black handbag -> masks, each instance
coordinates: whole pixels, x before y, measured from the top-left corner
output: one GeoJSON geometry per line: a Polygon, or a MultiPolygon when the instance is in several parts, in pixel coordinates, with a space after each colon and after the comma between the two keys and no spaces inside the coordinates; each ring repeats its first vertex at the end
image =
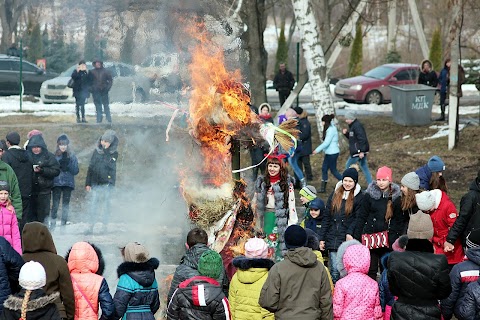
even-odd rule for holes
{"type": "Polygon", "coordinates": [[[72,88],[73,88],[74,84],[74,82],[75,82],[73,78],[70,78],[67,84],[67,87],[72,88]]]}

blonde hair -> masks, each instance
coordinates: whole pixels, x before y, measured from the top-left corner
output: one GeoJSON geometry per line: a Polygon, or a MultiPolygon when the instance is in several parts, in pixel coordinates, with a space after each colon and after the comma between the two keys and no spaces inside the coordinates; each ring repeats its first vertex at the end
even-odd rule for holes
{"type": "Polygon", "coordinates": [[[26,290],[24,298],[22,303],[21,310],[21,318],[22,320],[26,320],[27,319],[26,315],[27,313],[27,307],[29,300],[30,296],[32,292],[31,290],[26,290]]]}

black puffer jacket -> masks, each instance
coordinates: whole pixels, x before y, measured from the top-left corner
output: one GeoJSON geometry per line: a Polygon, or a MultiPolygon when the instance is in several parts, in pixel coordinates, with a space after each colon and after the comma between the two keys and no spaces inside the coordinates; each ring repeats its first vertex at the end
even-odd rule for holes
{"type": "MultiPolygon", "coordinates": [[[[47,296],[42,289],[39,289],[32,291],[27,307],[26,319],[31,320],[62,320],[55,304],[55,300],[59,298],[59,293],[54,293],[47,296]]],[[[4,309],[0,319],[11,320],[15,320],[22,319],[21,314],[23,299],[25,294],[25,290],[22,290],[18,295],[9,297],[4,304],[4,309]]]]}
{"type": "Polygon", "coordinates": [[[2,159],[4,162],[11,166],[15,173],[16,174],[22,198],[29,197],[32,191],[33,171],[33,166],[32,159],[28,155],[27,151],[22,149],[18,145],[10,148],[3,154],[2,159]]]}
{"type": "Polygon", "coordinates": [[[167,320],[231,320],[227,297],[223,293],[221,285],[214,279],[202,276],[197,276],[181,282],[168,305],[167,316],[167,320]]]}
{"type": "Polygon", "coordinates": [[[91,90],[93,93],[97,92],[102,93],[107,92],[111,89],[113,82],[112,76],[110,72],[104,68],[102,61],[95,60],[93,63],[94,66],[96,62],[101,62],[101,67],[92,69],[88,74],[89,75],[88,82],[91,86],[91,90]]]}
{"type": "Polygon", "coordinates": [[[113,299],[115,307],[115,319],[121,318],[127,320],[155,320],[154,315],[158,310],[160,306],[158,286],[155,276],[155,269],[159,267],[159,262],[156,258],[152,258],[144,263],[123,262],[118,268],[117,272],[119,279],[116,292],[113,299]]]}
{"type": "Polygon", "coordinates": [[[366,132],[362,124],[356,119],[349,125],[349,131],[345,135],[349,142],[349,149],[351,157],[356,156],[361,152],[365,153],[369,152],[369,144],[366,132]]]}
{"type": "Polygon", "coordinates": [[[118,154],[117,150],[118,146],[118,138],[115,136],[114,140],[111,144],[108,149],[104,149],[101,144],[99,139],[97,143],[97,146],[91,158],[87,173],[86,182],[86,186],[110,185],[114,186],[116,182],[116,165],[118,158],[118,154]]]}
{"type": "Polygon", "coordinates": [[[427,240],[409,239],[405,252],[392,252],[388,260],[388,271],[387,275],[390,290],[393,295],[398,297],[398,300],[393,304],[391,318],[393,320],[440,320],[441,316],[440,307],[437,300],[444,299],[449,296],[451,289],[448,264],[445,255],[433,254],[433,245],[427,240]]]}
{"type": "Polygon", "coordinates": [[[385,220],[385,216],[389,199],[389,193],[383,193],[374,180],[368,187],[364,196],[362,207],[358,216],[356,225],[354,238],[361,240],[361,234],[371,234],[388,230],[390,247],[394,242],[403,232],[403,224],[404,226],[403,216],[401,208],[401,191],[399,186],[395,183],[391,183],[391,194],[393,206],[393,216],[389,223],[385,220]]]}
{"type": "Polygon", "coordinates": [[[466,237],[473,226],[470,221],[475,212],[480,204],[480,182],[476,178],[471,184],[468,193],[461,198],[459,215],[456,220],[454,224],[450,230],[447,236],[447,241],[453,244],[460,237],[463,245],[465,245],[465,241],[466,237]]]}
{"type": "Polygon", "coordinates": [[[284,71],[286,72],[282,73],[279,70],[278,72],[274,78],[273,83],[274,86],[277,91],[282,90],[292,90],[295,84],[295,80],[293,75],[290,71],[286,70],[284,71]]]}
{"type": "Polygon", "coordinates": [[[298,121],[299,123],[297,128],[300,130],[299,141],[298,140],[299,148],[299,156],[307,156],[312,154],[312,140],[311,125],[308,119],[308,114],[305,110],[301,115],[299,115],[298,121]]]}
{"type": "Polygon", "coordinates": [[[47,150],[47,147],[43,138],[41,135],[34,135],[29,141],[27,148],[28,154],[32,161],[33,165],[37,165],[41,168],[40,172],[33,172],[33,179],[32,194],[39,194],[50,193],[53,186],[53,179],[60,174],[60,166],[58,162],[53,154],[47,150]],[[31,151],[33,147],[41,147],[42,149],[41,154],[35,154],[31,151]]]}
{"type": "Polygon", "coordinates": [[[19,290],[18,279],[20,270],[24,263],[24,261],[18,252],[14,250],[10,244],[4,237],[0,237],[0,312],[3,308],[3,303],[7,298],[11,294],[19,290]]]}
{"type": "MultiPolygon", "coordinates": [[[[204,244],[196,244],[191,248],[187,250],[185,254],[182,258],[178,267],[177,267],[173,277],[168,295],[168,301],[170,301],[172,297],[174,292],[181,282],[194,277],[200,275],[198,271],[198,261],[201,255],[206,251],[211,249],[204,244]]],[[[229,281],[227,276],[224,270],[218,279],[215,280],[222,285],[223,292],[226,296],[228,295],[229,281]]]]}
{"type": "Polygon", "coordinates": [[[359,184],[356,184],[354,191],[353,210],[347,217],[345,213],[345,206],[346,200],[342,199],[342,205],[339,211],[333,212],[332,203],[334,194],[337,189],[341,187],[342,183],[340,180],[337,184],[334,192],[332,192],[327,202],[326,210],[322,217],[322,225],[320,237],[320,241],[325,241],[325,248],[328,250],[337,250],[338,248],[346,239],[347,234],[354,236],[356,227],[357,217],[361,214],[363,197],[364,197],[359,184]]]}
{"type": "Polygon", "coordinates": [[[79,70],[81,71],[74,70],[71,76],[71,77],[74,81],[73,90],[73,95],[76,97],[82,95],[86,96],[88,94],[90,86],[88,71],[84,70],[79,70]]]}
{"type": "Polygon", "coordinates": [[[480,266],[480,248],[471,248],[466,251],[466,254],[468,260],[455,265],[450,272],[450,276],[452,291],[447,299],[442,300],[441,305],[442,313],[445,320],[450,320],[454,314],[459,320],[468,319],[474,319],[472,318],[463,318],[459,315],[461,314],[460,305],[464,299],[464,296],[470,283],[476,282],[479,278],[480,266]]]}

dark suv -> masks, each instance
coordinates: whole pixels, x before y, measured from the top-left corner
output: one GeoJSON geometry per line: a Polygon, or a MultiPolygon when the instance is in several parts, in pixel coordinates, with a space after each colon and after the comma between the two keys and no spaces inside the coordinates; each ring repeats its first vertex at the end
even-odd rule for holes
{"type": "MultiPolygon", "coordinates": [[[[17,57],[0,54],[0,95],[19,95],[20,63],[20,59],[17,57]]],[[[24,95],[31,95],[40,96],[40,88],[42,83],[46,80],[53,78],[57,76],[55,73],[47,72],[33,64],[27,61],[23,60],[22,67],[22,78],[24,90],[24,95]]]]}

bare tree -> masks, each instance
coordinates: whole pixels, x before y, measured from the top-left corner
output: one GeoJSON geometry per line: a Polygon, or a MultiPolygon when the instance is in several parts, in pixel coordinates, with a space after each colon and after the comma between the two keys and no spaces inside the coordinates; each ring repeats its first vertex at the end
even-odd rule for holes
{"type": "Polygon", "coordinates": [[[2,31],[2,35],[0,45],[0,51],[5,52],[8,47],[12,44],[13,38],[12,36],[15,31],[17,27],[18,21],[27,3],[27,0],[0,0],[0,16],[2,31]]]}

